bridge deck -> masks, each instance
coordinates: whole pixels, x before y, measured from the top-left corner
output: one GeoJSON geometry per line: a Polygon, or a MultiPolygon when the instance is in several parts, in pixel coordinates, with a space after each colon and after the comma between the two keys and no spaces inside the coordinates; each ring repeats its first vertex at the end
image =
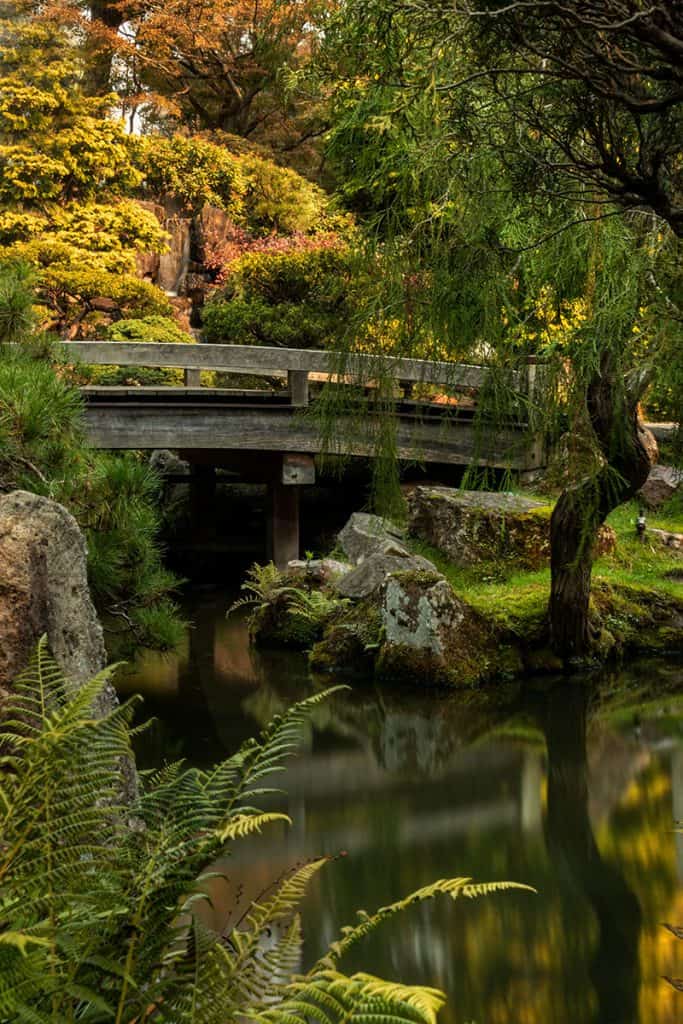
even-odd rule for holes
{"type": "MultiPolygon", "coordinates": [[[[313,401],[306,412],[291,403],[289,393],[217,389],[84,387],[88,438],[94,446],[107,449],[149,449],[164,448],[212,451],[241,451],[319,453],[323,447],[313,401]]],[[[404,460],[449,464],[476,464],[525,470],[538,467],[540,456],[529,443],[528,429],[522,424],[497,425],[496,432],[480,431],[473,424],[474,410],[405,401],[397,404],[397,457],[404,460]]],[[[371,456],[377,453],[381,415],[339,416],[335,431],[334,453],[357,456],[371,456]]]]}

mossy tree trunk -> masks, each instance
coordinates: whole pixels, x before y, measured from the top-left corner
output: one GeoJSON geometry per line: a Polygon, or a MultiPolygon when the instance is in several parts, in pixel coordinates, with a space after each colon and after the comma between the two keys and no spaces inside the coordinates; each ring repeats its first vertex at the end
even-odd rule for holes
{"type": "Polygon", "coordinates": [[[606,352],[587,389],[587,411],[598,451],[604,461],[598,472],[564,491],[557,502],[551,518],[551,588],[549,615],[552,644],[556,652],[566,661],[585,657],[591,649],[590,593],[594,548],[598,530],[611,511],[634,496],[644,484],[654,460],[646,441],[647,436],[638,416],[638,400],[647,382],[645,373],[630,382],[620,381],[614,368],[614,356],[606,352]]]}

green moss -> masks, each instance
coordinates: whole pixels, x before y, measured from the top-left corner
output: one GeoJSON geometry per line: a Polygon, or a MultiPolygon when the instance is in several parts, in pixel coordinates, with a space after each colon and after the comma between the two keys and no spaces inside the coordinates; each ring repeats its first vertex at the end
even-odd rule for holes
{"type": "Polygon", "coordinates": [[[256,608],[249,621],[249,634],[252,642],[256,647],[307,650],[318,638],[320,630],[315,623],[309,622],[293,614],[286,596],[275,598],[271,603],[256,608]]]}
{"type": "Polygon", "coordinates": [[[370,601],[363,601],[343,610],[324,630],[322,638],[314,645],[309,655],[309,665],[314,672],[369,676],[373,670],[374,660],[382,638],[382,624],[378,607],[370,601]]]}

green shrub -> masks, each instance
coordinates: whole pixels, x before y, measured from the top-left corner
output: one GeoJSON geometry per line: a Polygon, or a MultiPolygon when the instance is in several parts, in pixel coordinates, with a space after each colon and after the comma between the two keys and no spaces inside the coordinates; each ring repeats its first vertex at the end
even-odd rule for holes
{"type": "MultiPolygon", "coordinates": [[[[134,319],[126,319],[117,321],[107,326],[104,333],[108,340],[119,342],[194,344],[196,338],[181,329],[175,320],[163,316],[153,315],[134,319]]],[[[182,385],[184,380],[183,370],[170,367],[141,367],[110,365],[100,365],[89,368],[89,382],[106,386],[129,386],[133,385],[154,386],[182,385]]]]}
{"type": "Polygon", "coordinates": [[[292,303],[270,305],[262,299],[255,298],[250,300],[235,299],[229,302],[213,301],[207,304],[204,311],[204,337],[207,342],[252,345],[277,346],[288,348],[320,348],[332,343],[338,327],[336,317],[319,309],[312,309],[292,303]]]}
{"type": "Polygon", "coordinates": [[[129,273],[117,273],[85,267],[69,268],[50,266],[43,273],[44,288],[52,304],[62,309],[74,304],[80,310],[86,302],[101,296],[112,299],[126,317],[144,317],[152,315],[167,317],[173,315],[170,301],[159,288],[129,273]]]}
{"type": "Polygon", "coordinates": [[[143,174],[145,192],[156,199],[175,198],[189,210],[196,210],[207,204],[223,209],[234,217],[239,217],[242,211],[242,201],[245,185],[240,161],[225,148],[201,138],[177,135],[170,139],[159,135],[150,135],[132,140],[133,161],[143,174]]]}
{"type": "Polygon", "coordinates": [[[350,317],[350,256],[344,247],[299,251],[247,254],[232,264],[225,289],[206,304],[203,314],[203,332],[206,341],[308,348],[332,346],[346,327],[350,317]]]}
{"type": "Polygon", "coordinates": [[[6,489],[21,488],[51,497],[66,506],[85,532],[88,544],[88,574],[96,606],[110,626],[107,639],[110,647],[115,640],[119,652],[139,643],[157,647],[175,646],[181,640],[183,623],[171,599],[178,581],[163,569],[157,539],[160,529],[159,480],[134,453],[114,455],[89,449],[82,432],[82,400],[79,391],[57,375],[42,351],[35,358],[29,344],[17,350],[4,350],[0,359],[0,476],[6,489]]]}
{"type": "Polygon", "coordinates": [[[342,301],[350,281],[351,269],[350,256],[345,246],[278,252],[248,253],[232,264],[225,288],[226,297],[256,298],[261,297],[271,304],[288,303],[318,303],[330,306],[337,305],[342,301]]]}
{"type": "Polygon", "coordinates": [[[330,200],[320,188],[292,170],[253,154],[246,154],[239,159],[245,183],[244,214],[249,229],[267,233],[273,232],[289,234],[323,230],[330,221],[330,200]]]}
{"type": "Polygon", "coordinates": [[[61,1023],[75,1020],[117,1024],[156,1019],[181,1024],[220,1024],[241,1019],[273,1024],[347,1024],[433,1024],[445,997],[436,990],[390,983],[362,974],[344,975],[339,963],[362,939],[409,906],[443,895],[456,901],[521,886],[505,882],[478,885],[465,878],[443,879],[369,915],[363,911],[303,976],[291,979],[300,966],[302,935],[298,910],[308,885],[333,858],[325,856],[295,866],[265,889],[259,899],[234,914],[238,924],[222,934],[204,923],[196,907],[209,899],[205,883],[227,875],[210,867],[244,838],[289,818],[281,813],[263,813],[254,806],[264,793],[264,783],[297,748],[308,717],[331,691],[309,698],[275,719],[260,737],[248,740],[235,754],[207,771],[177,763],[139,777],[137,791],[122,802],[122,765],[131,765],[132,701],[97,719],[91,710],[112,674],[106,670],[74,694],[48,655],[42,640],[32,665],[15,684],[7,722],[0,735],[5,767],[0,815],[0,914],[0,1020],[61,1023]]]}
{"type": "Polygon", "coordinates": [[[151,315],[133,319],[122,319],[108,326],[106,330],[106,335],[109,340],[119,342],[154,343],[195,343],[195,338],[183,330],[176,321],[167,316],[151,315]]]}

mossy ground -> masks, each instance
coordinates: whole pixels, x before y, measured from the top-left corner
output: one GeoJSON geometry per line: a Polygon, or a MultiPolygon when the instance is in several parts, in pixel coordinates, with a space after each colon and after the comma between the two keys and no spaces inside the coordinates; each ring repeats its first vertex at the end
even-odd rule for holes
{"type": "MultiPolygon", "coordinates": [[[[627,644],[647,643],[647,635],[638,634],[641,626],[656,626],[657,616],[652,610],[663,603],[670,607],[671,600],[683,602],[683,586],[671,571],[683,567],[683,558],[653,539],[642,542],[636,537],[635,522],[638,511],[637,502],[630,502],[614,511],[607,521],[618,537],[615,551],[596,560],[593,571],[593,585],[596,609],[606,617],[608,629],[617,620],[623,624],[615,638],[627,644]]],[[[410,545],[414,551],[431,560],[450,582],[455,592],[485,616],[490,618],[507,634],[519,638],[526,646],[542,640],[550,587],[550,568],[527,571],[501,561],[479,564],[469,568],[454,567],[437,549],[413,538],[410,545]]],[[[660,511],[648,515],[648,526],[683,533],[683,498],[677,496],[660,511]]],[[[660,646],[666,638],[652,635],[653,646],[660,646]]]]}

